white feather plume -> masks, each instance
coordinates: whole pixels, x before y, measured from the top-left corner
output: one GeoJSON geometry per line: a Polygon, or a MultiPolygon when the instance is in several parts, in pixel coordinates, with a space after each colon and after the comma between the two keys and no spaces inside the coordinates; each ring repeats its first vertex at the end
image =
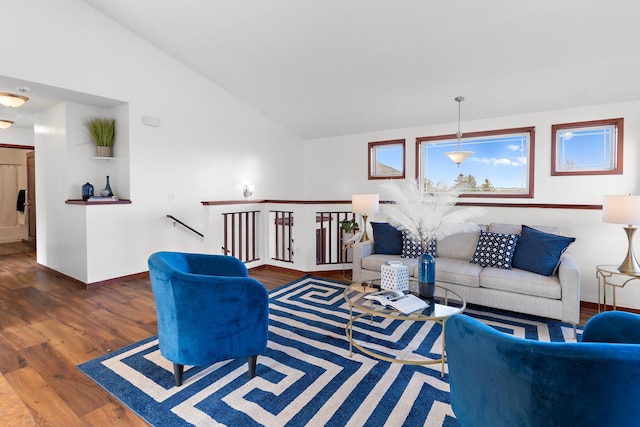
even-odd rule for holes
{"type": "Polygon", "coordinates": [[[462,232],[470,232],[478,229],[477,224],[465,222],[469,219],[485,215],[486,209],[474,207],[452,210],[460,193],[455,189],[444,191],[436,191],[432,193],[423,191],[415,181],[410,180],[400,181],[388,180],[380,185],[380,191],[384,198],[392,202],[383,206],[383,211],[387,214],[389,223],[396,228],[407,232],[420,239],[422,246],[426,250],[428,243],[431,239],[439,240],[449,235],[462,232]]]}

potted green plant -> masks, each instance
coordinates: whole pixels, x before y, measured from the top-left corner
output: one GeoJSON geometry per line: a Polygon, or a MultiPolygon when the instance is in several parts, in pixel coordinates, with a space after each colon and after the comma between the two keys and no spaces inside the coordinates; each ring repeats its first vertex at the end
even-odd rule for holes
{"type": "Polygon", "coordinates": [[[359,228],[358,224],[354,218],[350,219],[345,219],[339,222],[341,228],[343,232],[343,239],[348,240],[354,236],[355,232],[357,232],[359,228]]]}
{"type": "Polygon", "coordinates": [[[115,119],[103,117],[92,117],[86,119],[84,123],[92,139],[96,146],[97,157],[112,157],[113,155],[112,149],[116,135],[115,128],[115,119]]]}

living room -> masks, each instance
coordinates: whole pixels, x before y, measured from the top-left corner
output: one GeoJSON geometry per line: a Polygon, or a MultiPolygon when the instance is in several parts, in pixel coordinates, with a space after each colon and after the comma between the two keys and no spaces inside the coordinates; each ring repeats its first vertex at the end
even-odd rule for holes
{"type": "MultiPolygon", "coordinates": [[[[573,1],[561,6],[553,2],[513,7],[504,0],[482,5],[449,5],[441,13],[411,14],[412,8],[396,12],[407,21],[395,22],[386,33],[390,41],[403,42],[391,36],[424,23],[443,30],[435,21],[449,22],[441,34],[430,33],[401,48],[435,50],[439,61],[407,61],[396,45],[363,48],[366,68],[355,68],[348,59],[359,56],[356,40],[329,45],[339,53],[328,58],[322,72],[337,79],[317,86],[310,94],[328,93],[321,104],[302,87],[295,96],[280,101],[290,106],[291,120],[277,121],[282,110],[264,110],[242,99],[252,94],[234,93],[199,70],[162,50],[92,6],[109,8],[107,2],[71,0],[60,1],[32,0],[4,4],[2,29],[7,60],[0,65],[0,91],[9,91],[18,86],[30,86],[35,100],[39,89],[58,89],[59,102],[38,113],[31,128],[16,126],[0,131],[0,145],[35,147],[38,214],[38,263],[87,284],[145,273],[149,254],[159,250],[220,253],[220,243],[210,238],[221,230],[207,219],[214,208],[201,206],[203,201],[313,201],[319,206],[349,211],[352,194],[380,192],[379,181],[367,179],[368,142],[405,139],[406,177],[416,176],[416,138],[456,133],[457,108],[453,98],[464,94],[461,127],[464,132],[536,127],[533,198],[500,199],[468,198],[464,202],[491,203],[480,223],[498,222],[556,226],[577,240],[570,250],[581,270],[581,302],[595,304],[598,300],[597,264],[618,264],[628,250],[622,225],[603,223],[601,207],[604,195],[638,194],[638,182],[640,91],[635,73],[639,60],[635,51],[637,6],[622,2],[603,5],[573,1]],[[551,175],[552,125],[613,118],[625,118],[623,174],[611,175],[555,176],[551,175]],[[107,111],[126,130],[115,142],[120,159],[108,165],[92,161],[80,128],[83,117],[107,111]],[[66,200],[81,198],[81,185],[90,179],[97,189],[103,187],[105,170],[116,171],[111,177],[115,192],[132,203],[112,206],[65,205],[66,200]],[[486,56],[499,63],[493,52],[514,54],[503,69],[494,69],[495,79],[477,79],[473,63],[486,56]],[[384,90],[362,89],[374,64],[399,88],[399,96],[391,99],[384,90]],[[510,28],[518,24],[544,47],[531,53],[527,44],[518,49],[498,24],[510,28]],[[458,12],[470,23],[479,15],[487,25],[482,48],[470,43],[480,36],[455,22],[458,12]],[[206,239],[172,225],[167,213],[204,232],[206,239]],[[406,81],[391,71],[398,68],[420,70],[422,87],[416,83],[416,71],[406,81]],[[556,93],[544,106],[528,104],[542,90],[556,93]],[[589,23],[560,31],[560,23],[572,21],[574,14],[589,23]],[[343,97],[326,100],[334,96],[333,83],[344,92],[343,97]],[[245,199],[243,186],[255,185],[252,195],[245,199]],[[597,24],[607,24],[607,29],[593,31],[597,24]],[[142,122],[150,116],[157,127],[142,122]],[[306,115],[296,113],[307,103],[306,115]],[[349,79],[346,85],[337,85],[339,79],[349,79]],[[515,20],[530,15],[530,22],[515,20]]],[[[287,62],[266,58],[263,63],[281,71],[320,55],[296,44],[294,35],[314,20],[310,10],[323,17],[329,29],[347,16],[335,34],[354,36],[351,19],[375,33],[397,5],[376,8],[359,0],[341,10],[337,4],[299,6],[297,19],[278,21],[292,33],[279,33],[284,50],[296,45],[297,53],[287,62]]],[[[277,7],[295,7],[285,2],[272,7],[256,3],[233,11],[239,29],[257,28],[250,38],[260,39],[267,17],[289,16],[277,7]]],[[[617,293],[617,306],[640,311],[640,289],[632,283],[617,293]]],[[[215,67],[224,67],[207,41],[226,53],[235,49],[231,37],[199,41],[215,67]]],[[[314,247],[314,234],[295,236],[298,247],[314,247]]],[[[300,273],[333,268],[304,263],[300,273]]],[[[385,221],[384,210],[369,217],[369,221],[385,221]]],[[[424,13],[422,1],[410,3],[424,13]]],[[[151,16],[156,5],[146,3],[151,16]]]]}
{"type": "MultiPolygon", "coordinates": [[[[534,207],[504,207],[504,199],[495,199],[480,222],[512,222],[553,224],[577,239],[571,250],[581,268],[583,301],[597,302],[596,265],[615,263],[624,257],[627,241],[620,226],[603,223],[600,209],[582,209],[601,205],[604,194],[635,194],[639,175],[633,165],[638,156],[638,125],[633,120],[640,108],[631,86],[626,93],[609,93],[601,81],[611,82],[629,71],[633,55],[619,57],[620,65],[607,72],[588,70],[582,85],[592,81],[590,105],[567,108],[549,107],[539,111],[511,115],[526,98],[516,94],[501,106],[491,103],[491,111],[483,111],[496,87],[466,83],[435,91],[440,104],[429,107],[437,118],[423,121],[434,124],[395,127],[379,131],[380,125],[365,128],[366,114],[346,135],[335,134],[346,123],[343,117],[329,136],[310,123],[305,137],[275,122],[82,2],[69,1],[63,8],[40,1],[9,5],[8,15],[30,17],[27,23],[14,20],[3,27],[4,34],[24,34],[6,50],[14,60],[5,62],[0,73],[9,82],[54,87],[108,99],[127,130],[119,142],[127,151],[128,169],[111,178],[117,190],[133,202],[128,206],[92,208],[89,221],[78,229],[77,217],[85,217],[84,207],[59,205],[65,200],[79,198],[84,172],[101,189],[101,166],[89,161],[83,164],[77,150],[44,129],[79,122],[85,112],[73,113],[74,104],[64,105],[38,116],[43,125],[32,130],[19,127],[2,130],[2,144],[35,145],[37,170],[38,199],[38,263],[88,283],[145,272],[148,253],[165,248],[189,251],[216,250],[220,244],[204,244],[200,237],[171,226],[164,215],[172,214],[199,230],[208,227],[201,201],[242,200],[242,185],[255,184],[254,199],[317,201],[345,200],[344,211],[353,193],[379,193],[379,181],[367,179],[367,143],[374,141],[406,139],[406,175],[415,176],[415,138],[454,133],[457,108],[453,99],[461,89],[467,97],[462,109],[462,130],[468,132],[534,126],[536,130],[534,165],[534,196],[530,199],[506,199],[534,207]],[[609,118],[624,117],[624,172],[619,175],[551,176],[551,125],[609,118]],[[144,115],[161,119],[161,127],[148,127],[141,122],[144,115]],[[91,43],[104,46],[103,50],[91,49],[91,43]],[[76,43],[80,34],[87,44],[76,43]]],[[[559,90],[550,74],[556,71],[546,66],[539,69],[541,76],[519,83],[514,76],[503,83],[517,94],[543,83],[559,90]]],[[[628,287],[617,296],[620,307],[639,308],[640,288],[628,287]]],[[[77,145],[82,143],[81,130],[75,126],[67,132],[77,145]]],[[[296,236],[298,246],[312,245],[314,236],[296,236]]],[[[393,116],[395,107],[388,106],[388,115],[393,116]]],[[[382,213],[369,219],[385,220],[382,213]]],[[[615,38],[622,45],[629,39],[615,38]]]]}

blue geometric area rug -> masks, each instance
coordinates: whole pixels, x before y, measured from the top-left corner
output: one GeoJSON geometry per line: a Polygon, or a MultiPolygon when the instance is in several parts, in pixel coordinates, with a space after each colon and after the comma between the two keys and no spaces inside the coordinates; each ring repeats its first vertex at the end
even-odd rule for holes
{"type": "MultiPolygon", "coordinates": [[[[270,292],[269,342],[266,354],[258,357],[257,377],[248,380],[246,359],[229,360],[204,367],[185,367],[185,380],[181,387],[174,387],[173,367],[159,352],[156,336],[78,366],[82,371],[153,426],[260,426],[459,426],[450,406],[448,375],[445,364],[445,377],[441,379],[440,364],[417,366],[375,360],[354,349],[353,357],[349,357],[349,346],[345,334],[345,326],[349,318],[349,307],[343,297],[345,284],[308,276],[270,292]]],[[[354,338],[379,351],[404,358],[408,355],[438,359],[441,351],[441,326],[432,322],[406,322],[388,319],[377,319],[371,324],[368,318],[355,323],[354,338]]],[[[574,341],[572,325],[546,319],[469,305],[464,312],[506,333],[525,338],[546,341],[574,341]]]]}

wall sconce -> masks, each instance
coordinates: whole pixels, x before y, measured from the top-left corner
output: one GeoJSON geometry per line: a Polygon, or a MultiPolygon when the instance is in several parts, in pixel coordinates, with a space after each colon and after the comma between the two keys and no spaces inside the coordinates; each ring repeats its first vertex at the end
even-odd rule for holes
{"type": "Polygon", "coordinates": [[[363,232],[361,241],[365,241],[369,240],[367,233],[367,222],[368,214],[373,213],[379,213],[379,194],[358,194],[352,196],[352,212],[361,214],[363,218],[363,232]]]}
{"type": "Polygon", "coordinates": [[[254,189],[255,189],[255,185],[245,184],[243,188],[243,193],[244,197],[248,197],[252,196],[254,189]]]}
{"type": "Polygon", "coordinates": [[[4,106],[12,108],[16,108],[22,106],[29,98],[21,95],[17,95],[9,93],[4,92],[0,92],[0,104],[4,106]]]}
{"type": "Polygon", "coordinates": [[[0,119],[0,129],[6,129],[10,127],[14,124],[14,122],[10,120],[0,119]]]}
{"type": "Polygon", "coordinates": [[[628,239],[628,244],[627,253],[625,258],[618,268],[619,272],[626,273],[640,274],[640,268],[634,254],[633,245],[633,237],[637,229],[634,224],[640,224],[640,196],[634,196],[630,195],[624,196],[611,195],[609,196],[604,196],[603,207],[603,221],[607,223],[626,224],[624,229],[628,239]]]}

